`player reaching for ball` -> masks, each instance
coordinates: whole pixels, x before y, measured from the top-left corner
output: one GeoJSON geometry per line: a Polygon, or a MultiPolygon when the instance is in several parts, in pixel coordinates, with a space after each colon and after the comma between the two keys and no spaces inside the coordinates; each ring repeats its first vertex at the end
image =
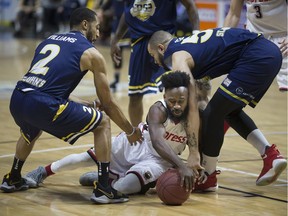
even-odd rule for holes
{"type": "Polygon", "coordinates": [[[70,18],[70,25],[71,31],[63,34],[53,34],[39,44],[36,49],[29,71],[17,83],[10,100],[10,111],[16,124],[19,126],[21,134],[17,142],[16,149],[10,172],[4,175],[0,190],[9,193],[18,191],[28,189],[28,186],[21,176],[22,169],[36,142],[44,131],[54,136],[71,144],[73,144],[82,136],[88,133],[93,133],[94,146],[98,153],[97,168],[102,171],[99,173],[99,181],[92,194],[91,200],[96,203],[121,203],[130,200],[123,194],[121,194],[111,188],[109,184],[109,160],[111,141],[111,135],[110,119],[116,123],[121,129],[127,133],[127,137],[131,144],[142,141],[142,135],[139,129],[132,126],[125,116],[119,106],[111,95],[107,78],[107,71],[105,59],[93,44],[100,35],[99,29],[100,25],[99,19],[94,11],[84,7],[73,11],[70,18]],[[69,96],[88,72],[93,74],[93,79],[96,91],[104,112],[101,112],[93,107],[93,102],[86,101],[80,98],[69,96]]]}
{"type": "MultiPolygon", "coordinates": [[[[165,91],[164,94],[164,100],[158,101],[150,107],[147,117],[147,124],[143,123],[139,125],[144,136],[144,140],[142,144],[135,146],[130,145],[124,133],[121,133],[117,136],[112,138],[112,148],[110,170],[110,174],[111,184],[113,188],[127,194],[144,193],[150,188],[155,186],[155,182],[161,174],[165,172],[168,168],[177,167],[180,172],[182,184],[188,191],[192,190],[193,184],[195,177],[192,171],[178,156],[184,151],[187,142],[187,138],[185,130],[186,118],[188,110],[188,87],[190,78],[186,73],[177,71],[166,74],[162,76],[162,80],[165,91]]],[[[46,178],[51,175],[62,171],[75,169],[80,167],[91,166],[97,161],[97,152],[91,149],[86,152],[78,154],[69,155],[45,167],[40,167],[32,171],[25,176],[26,180],[31,187],[38,187],[41,182],[46,178]]],[[[80,180],[81,185],[91,185],[97,178],[97,173],[90,173],[90,178],[84,178],[84,181],[80,180]]],[[[189,146],[190,153],[192,147],[189,146]]],[[[189,153],[188,160],[191,155],[189,153]]]]}

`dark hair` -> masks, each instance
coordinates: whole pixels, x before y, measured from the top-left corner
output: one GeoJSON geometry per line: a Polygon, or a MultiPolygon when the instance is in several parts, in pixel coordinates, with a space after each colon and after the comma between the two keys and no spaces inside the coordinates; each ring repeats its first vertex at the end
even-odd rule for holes
{"type": "Polygon", "coordinates": [[[183,86],[184,87],[188,87],[188,86],[190,82],[190,77],[187,73],[179,71],[174,71],[176,72],[171,71],[173,72],[169,72],[163,75],[162,75],[161,79],[163,87],[166,89],[170,89],[183,86]]]}
{"type": "Polygon", "coordinates": [[[80,8],[78,8],[73,11],[70,18],[70,29],[71,29],[75,26],[79,25],[83,20],[87,20],[88,22],[92,22],[96,20],[95,17],[96,13],[94,11],[84,7],[80,8]]]}

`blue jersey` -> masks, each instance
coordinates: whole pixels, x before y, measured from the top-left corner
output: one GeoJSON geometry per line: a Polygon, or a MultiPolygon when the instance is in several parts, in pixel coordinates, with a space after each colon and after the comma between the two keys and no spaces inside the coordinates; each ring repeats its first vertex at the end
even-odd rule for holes
{"type": "Polygon", "coordinates": [[[18,82],[16,88],[20,89],[29,88],[57,97],[67,99],[72,91],[75,89],[87,71],[81,71],[80,66],[80,59],[84,51],[94,46],[87,39],[82,33],[75,31],[65,34],[53,34],[37,46],[36,51],[29,70],[22,79],[22,80],[18,82]]]}
{"type": "Polygon", "coordinates": [[[140,38],[144,36],[151,36],[155,32],[159,30],[164,30],[169,32],[174,33],[176,29],[176,20],[177,16],[176,7],[177,0],[126,0],[125,11],[125,18],[126,22],[129,27],[130,34],[132,39],[136,39],[140,38]]]}
{"type": "Polygon", "coordinates": [[[164,54],[164,61],[167,67],[171,67],[171,58],[172,54],[178,51],[186,51],[192,55],[195,65],[192,71],[193,77],[196,79],[200,79],[207,76],[211,78],[211,79],[228,73],[234,65],[235,61],[240,57],[247,44],[248,44],[261,35],[253,33],[243,29],[231,28],[218,28],[214,29],[209,29],[193,35],[189,37],[185,37],[174,39],[170,42],[164,54]]]}

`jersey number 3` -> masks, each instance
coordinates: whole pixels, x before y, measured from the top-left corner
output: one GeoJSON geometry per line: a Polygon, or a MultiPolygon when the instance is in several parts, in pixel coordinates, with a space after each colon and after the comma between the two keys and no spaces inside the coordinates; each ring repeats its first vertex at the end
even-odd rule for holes
{"type": "Polygon", "coordinates": [[[259,19],[261,19],[263,16],[262,17],[261,6],[259,5],[254,5],[255,13],[255,17],[259,19]]]}

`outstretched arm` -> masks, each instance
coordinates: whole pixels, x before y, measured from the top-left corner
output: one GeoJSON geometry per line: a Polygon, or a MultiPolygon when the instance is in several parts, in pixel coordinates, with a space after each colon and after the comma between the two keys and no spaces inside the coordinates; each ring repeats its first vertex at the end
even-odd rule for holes
{"type": "Polygon", "coordinates": [[[111,119],[113,121],[127,134],[128,139],[130,143],[136,143],[137,141],[142,142],[142,135],[139,128],[134,128],[131,124],[127,119],[122,111],[112,96],[110,91],[109,84],[107,77],[106,64],[105,60],[103,56],[99,51],[94,48],[90,48],[89,50],[85,51],[81,58],[81,67],[82,71],[89,70],[93,72],[94,76],[94,83],[96,88],[96,92],[99,99],[102,107],[104,111],[111,119]]]}
{"type": "Polygon", "coordinates": [[[178,70],[186,72],[190,76],[189,95],[189,110],[187,120],[185,125],[185,129],[187,134],[188,139],[187,143],[189,147],[189,151],[188,164],[193,170],[196,177],[200,175],[198,171],[203,169],[200,164],[199,143],[199,138],[200,118],[198,108],[197,94],[195,81],[193,76],[191,72],[194,67],[194,61],[191,55],[185,51],[175,52],[172,56],[172,70],[174,71],[178,70]]]}

